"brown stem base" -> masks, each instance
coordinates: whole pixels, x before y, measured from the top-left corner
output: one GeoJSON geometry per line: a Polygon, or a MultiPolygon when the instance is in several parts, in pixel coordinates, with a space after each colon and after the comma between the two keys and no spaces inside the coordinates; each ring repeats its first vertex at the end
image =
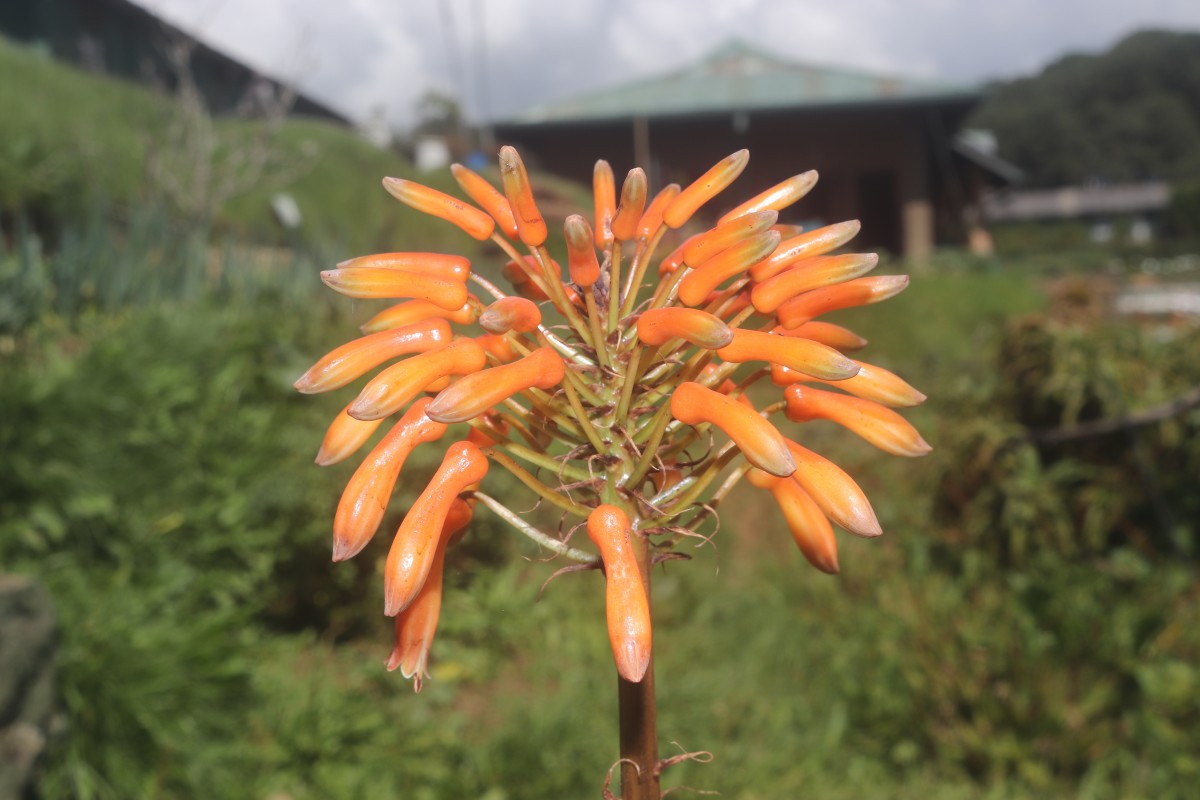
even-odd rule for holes
{"type": "Polygon", "coordinates": [[[660,800],[661,794],[658,772],[658,757],[656,711],[654,688],[654,668],[651,662],[641,683],[633,683],[618,677],[619,719],[622,800],[660,800]]]}

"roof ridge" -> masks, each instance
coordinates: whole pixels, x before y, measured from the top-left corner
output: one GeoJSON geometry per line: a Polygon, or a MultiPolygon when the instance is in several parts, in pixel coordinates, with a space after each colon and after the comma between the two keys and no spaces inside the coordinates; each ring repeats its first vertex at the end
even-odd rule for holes
{"type": "Polygon", "coordinates": [[[629,116],[659,116],[774,108],[897,101],[974,94],[975,88],[959,86],[939,80],[877,73],[855,68],[795,61],[739,37],[732,37],[695,59],[672,69],[588,90],[575,95],[531,106],[509,117],[504,121],[519,123],[595,119],[629,116]],[[753,69],[750,58],[766,63],[766,69],[753,69]],[[723,62],[732,66],[722,70],[723,62]]]}

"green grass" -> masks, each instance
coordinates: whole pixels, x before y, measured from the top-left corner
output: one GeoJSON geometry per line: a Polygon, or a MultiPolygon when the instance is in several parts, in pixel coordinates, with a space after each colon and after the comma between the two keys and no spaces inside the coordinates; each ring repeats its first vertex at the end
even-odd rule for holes
{"type": "MultiPolygon", "coordinates": [[[[165,205],[147,170],[149,152],[164,145],[168,123],[177,112],[170,98],[129,83],[86,73],[52,61],[0,37],[0,108],[6,109],[0,116],[0,212],[21,212],[78,227],[101,207],[122,224],[148,207],[161,208],[165,205]]],[[[290,242],[273,218],[268,202],[274,193],[285,190],[294,196],[304,218],[299,240],[307,246],[332,249],[342,254],[397,249],[443,249],[452,245],[470,255],[478,251],[449,223],[433,222],[387,198],[379,184],[382,176],[415,177],[411,164],[394,153],[374,147],[348,128],[317,120],[298,118],[285,120],[270,142],[272,165],[256,187],[214,211],[216,230],[262,243],[290,242]]],[[[218,120],[215,131],[226,149],[254,134],[257,123],[240,120],[218,120]]],[[[421,179],[447,192],[455,185],[447,173],[421,179]]]]}
{"type": "MultiPolygon", "coordinates": [[[[344,399],[295,397],[288,383],[321,353],[344,339],[367,304],[282,304],[235,292],[222,299],[83,316],[67,327],[48,315],[10,343],[0,392],[0,562],[39,577],[53,590],[63,621],[62,681],[68,729],[48,762],[45,797],[343,797],[593,797],[616,756],[614,678],[604,627],[602,582],[596,573],[568,575],[537,591],[553,566],[482,511],[465,545],[452,552],[443,620],[433,652],[432,679],[419,697],[381,667],[391,636],[379,612],[381,539],[350,564],[328,564],[328,530],[337,496],[353,465],[318,470],[310,461],[323,427],[344,399]]],[[[1196,773],[1197,637],[1194,566],[1125,554],[1078,563],[1043,556],[1008,574],[965,551],[957,568],[943,563],[944,533],[930,523],[938,476],[951,469],[937,436],[956,437],[957,386],[994,371],[993,335],[1004,318],[1040,307],[1036,287],[1015,274],[920,276],[907,294],[846,320],[874,340],[862,356],[898,369],[932,396],[920,416],[939,452],[920,463],[882,457],[828,427],[812,434],[867,487],[887,533],[880,541],[841,538],[843,574],[834,579],[807,568],[765,497],[744,487],[732,496],[715,542],[655,575],[662,751],[711,750],[714,762],[673,766],[665,780],[734,798],[823,797],[967,798],[1184,796],[1196,773]]],[[[421,486],[438,455],[434,446],[407,465],[398,508],[421,486]]],[[[500,497],[522,497],[493,474],[486,489],[500,497]]]]}

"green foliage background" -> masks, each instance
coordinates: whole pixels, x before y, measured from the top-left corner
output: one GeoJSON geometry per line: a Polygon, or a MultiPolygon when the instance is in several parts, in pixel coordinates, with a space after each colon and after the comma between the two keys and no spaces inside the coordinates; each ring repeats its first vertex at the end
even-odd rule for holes
{"type": "Polygon", "coordinates": [[[1094,55],[1069,55],[1053,63],[1037,75],[993,85],[968,124],[996,132],[1001,155],[1024,169],[1029,186],[1076,185],[1095,179],[1116,182],[1160,179],[1173,181],[1200,177],[1200,32],[1142,31],[1126,38],[1106,52],[1094,55]]]}

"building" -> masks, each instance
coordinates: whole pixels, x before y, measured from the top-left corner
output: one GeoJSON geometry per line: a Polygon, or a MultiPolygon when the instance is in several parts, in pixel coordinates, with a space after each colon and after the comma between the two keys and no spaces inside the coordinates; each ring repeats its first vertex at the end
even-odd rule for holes
{"type": "MultiPolygon", "coordinates": [[[[176,89],[176,74],[168,58],[167,45],[182,43],[192,48],[189,71],[210,112],[217,115],[239,112],[265,94],[279,93],[281,82],[214,49],[164,21],[130,0],[32,0],[0,3],[0,34],[22,43],[46,48],[55,58],[85,69],[172,91],[176,89]]],[[[325,105],[300,93],[296,95],[288,113],[319,118],[346,124],[347,118],[325,105]]]]}
{"type": "Polygon", "coordinates": [[[1170,205],[1171,189],[1165,181],[1149,181],[1135,184],[1097,184],[1046,189],[992,193],[983,198],[982,209],[986,221],[993,224],[1020,222],[1052,223],[1066,221],[1081,221],[1089,225],[1089,237],[1094,243],[1107,244],[1114,239],[1114,227],[1118,222],[1126,223],[1128,243],[1145,244],[1153,239],[1154,226],[1160,221],[1170,205]]]}
{"type": "Polygon", "coordinates": [[[737,185],[737,198],[745,198],[793,174],[816,168],[821,176],[818,186],[786,221],[835,221],[858,217],[864,224],[858,243],[914,258],[927,257],[935,245],[964,242],[968,226],[978,221],[978,200],[985,187],[1011,183],[1017,171],[957,135],[961,124],[980,96],[974,88],[796,63],[736,40],[672,73],[530,108],[494,125],[498,142],[516,144],[533,164],[566,177],[589,182],[593,158],[607,158],[618,175],[634,165],[648,166],[652,188],[672,181],[685,185],[723,156],[742,147],[751,149],[751,163],[737,185]]]}

